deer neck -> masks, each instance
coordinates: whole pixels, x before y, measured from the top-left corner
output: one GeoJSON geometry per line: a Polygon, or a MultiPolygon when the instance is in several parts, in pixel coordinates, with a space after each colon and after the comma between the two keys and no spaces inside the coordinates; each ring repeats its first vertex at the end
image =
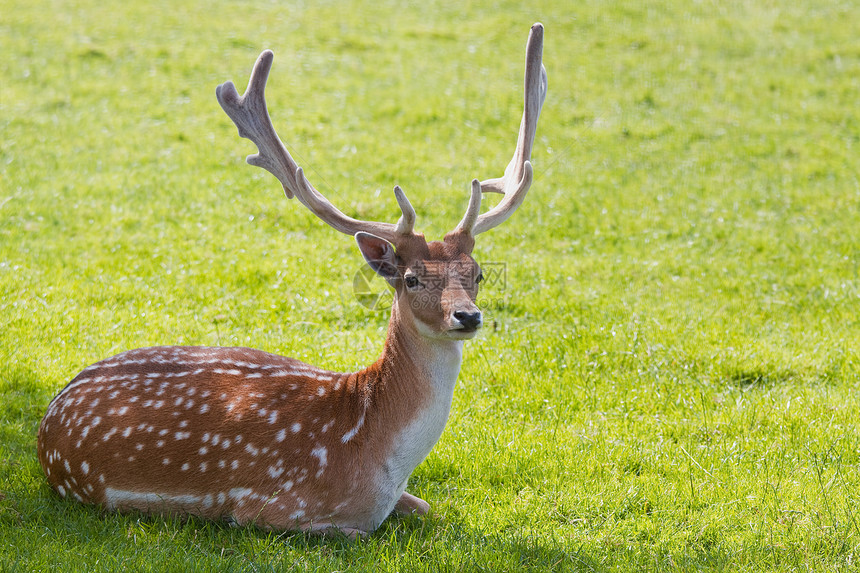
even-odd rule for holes
{"type": "Polygon", "coordinates": [[[439,439],[449,416],[454,388],[461,368],[463,341],[431,338],[422,334],[413,321],[405,317],[395,300],[384,350],[378,361],[365,372],[370,373],[368,400],[368,426],[378,426],[372,434],[382,437],[387,446],[381,451],[384,470],[393,481],[405,483],[409,475],[426,456],[439,439]]]}
{"type": "Polygon", "coordinates": [[[412,319],[401,318],[404,312],[395,304],[390,318],[388,333],[380,362],[385,368],[384,372],[392,379],[385,380],[386,386],[390,383],[404,390],[409,389],[413,392],[419,389],[414,386],[425,386],[435,392],[451,393],[458,377],[462,360],[463,341],[446,338],[435,338],[424,335],[412,319]]]}

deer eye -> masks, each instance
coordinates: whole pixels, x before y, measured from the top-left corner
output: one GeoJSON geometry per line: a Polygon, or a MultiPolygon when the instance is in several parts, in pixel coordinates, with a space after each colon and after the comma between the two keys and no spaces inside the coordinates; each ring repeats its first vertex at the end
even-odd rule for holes
{"type": "Polygon", "coordinates": [[[481,283],[484,279],[484,277],[483,273],[479,271],[478,275],[476,278],[475,283],[477,284],[481,283]]]}
{"type": "Polygon", "coordinates": [[[405,278],[405,283],[407,287],[411,289],[420,286],[420,282],[416,276],[412,275],[407,275],[405,278]]]}

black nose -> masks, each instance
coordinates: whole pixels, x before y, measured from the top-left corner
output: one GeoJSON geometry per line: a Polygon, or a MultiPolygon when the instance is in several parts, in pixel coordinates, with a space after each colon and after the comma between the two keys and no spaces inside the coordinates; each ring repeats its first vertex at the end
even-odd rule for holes
{"type": "Polygon", "coordinates": [[[463,326],[465,330],[476,330],[482,325],[482,317],[481,312],[477,312],[455,311],[454,316],[463,326]]]}

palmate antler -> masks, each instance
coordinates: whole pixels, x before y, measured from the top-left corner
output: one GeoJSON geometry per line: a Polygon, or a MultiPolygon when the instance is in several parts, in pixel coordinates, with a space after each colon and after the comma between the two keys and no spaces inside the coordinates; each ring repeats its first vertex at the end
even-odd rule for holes
{"type": "Polygon", "coordinates": [[[338,231],[352,235],[360,231],[368,232],[396,244],[401,238],[412,236],[415,219],[415,211],[400,187],[394,187],[394,194],[403,214],[396,224],[357,220],[346,215],[339,210],[311,185],[278,136],[272,124],[266,105],[264,91],[274,55],[272,51],[266,50],[257,59],[245,93],[240,97],[234,85],[230,80],[216,87],[216,97],[224,110],[237,126],[240,136],[249,139],[257,145],[258,153],[247,157],[247,163],[266,169],[280,181],[288,198],[295,197],[320,219],[338,231]]]}
{"type": "Polygon", "coordinates": [[[537,123],[547,92],[547,74],[542,62],[543,32],[543,24],[537,23],[532,26],[526,48],[524,111],[519,131],[517,144],[513,157],[507,167],[503,177],[483,181],[473,180],[470,202],[465,215],[456,229],[467,231],[473,237],[494,228],[506,220],[523,202],[531,184],[533,174],[530,159],[531,151],[536,133],[537,123]],[[504,194],[503,199],[494,207],[484,214],[480,214],[481,196],[482,192],[495,192],[504,194]]]}
{"type": "MultiPolygon", "coordinates": [[[[265,102],[264,90],[273,59],[273,53],[267,49],[257,59],[245,93],[240,97],[233,83],[229,81],[216,87],[216,95],[219,103],[238,128],[240,136],[251,140],[258,146],[258,153],[248,156],[247,163],[269,170],[281,182],[288,198],[295,197],[319,218],[338,231],[352,235],[360,231],[375,235],[396,245],[406,238],[414,236],[415,211],[400,187],[394,187],[395,196],[403,214],[396,224],[358,220],[345,215],[311,185],[278,136],[271,122],[265,102]]],[[[529,160],[536,132],[537,122],[547,91],[547,75],[542,63],[543,25],[537,22],[531,29],[526,50],[525,89],[525,104],[515,152],[502,177],[480,182],[474,179],[467,212],[455,230],[473,237],[497,226],[506,220],[523,202],[532,181],[532,167],[529,160]],[[504,197],[497,205],[484,214],[480,214],[481,199],[484,192],[502,193],[504,197]]]]}

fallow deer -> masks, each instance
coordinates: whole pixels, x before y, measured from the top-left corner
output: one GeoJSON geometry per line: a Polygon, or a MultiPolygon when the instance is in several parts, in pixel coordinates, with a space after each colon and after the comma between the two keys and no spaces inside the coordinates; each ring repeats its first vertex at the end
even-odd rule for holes
{"type": "Polygon", "coordinates": [[[440,241],[426,242],[422,234],[414,232],[415,212],[399,186],[393,191],[403,214],[396,224],[355,220],[338,210],[310,184],[273,129],[263,94],[274,55],[264,50],[254,66],[246,93],[240,97],[231,81],[217,87],[217,99],[240,133],[259,147],[246,161],[270,171],[281,182],[288,198],[294,197],[333,229],[354,236],[367,263],[394,288],[394,301],[382,356],[365,370],[349,373],[332,372],[291,359],[248,348],[194,347],[154,347],[127,351],[85,368],[51,402],[38,431],[38,457],[50,484],[60,495],[113,510],[192,515],[279,530],[338,531],[353,537],[373,531],[391,512],[425,514],[430,505],[405,491],[410,474],[437,443],[449,415],[454,387],[460,370],[464,341],[475,336],[483,321],[475,302],[482,273],[471,255],[476,236],[504,222],[522,204],[533,178],[530,158],[539,114],[546,94],[546,72],[542,64],[543,26],[533,25],[526,48],[525,107],[515,152],[502,178],[471,182],[471,197],[461,222],[440,241]],[[482,192],[502,192],[502,200],[481,215],[482,192]]]}

